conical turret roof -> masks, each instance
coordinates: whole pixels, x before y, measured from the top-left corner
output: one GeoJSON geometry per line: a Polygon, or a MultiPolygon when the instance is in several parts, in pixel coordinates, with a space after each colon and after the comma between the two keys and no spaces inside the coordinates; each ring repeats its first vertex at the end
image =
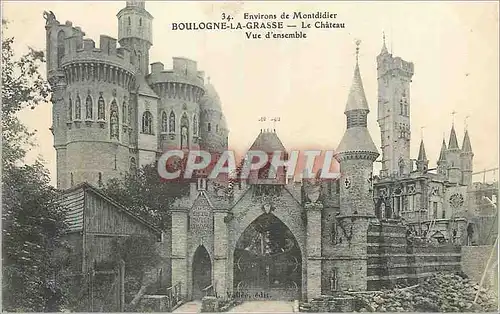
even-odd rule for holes
{"type": "Polygon", "coordinates": [[[385,38],[385,32],[383,35],[383,46],[381,50],[380,55],[384,55],[389,53],[388,52],[386,45],[385,38]]]}
{"type": "MultiPolygon", "coordinates": [[[[348,126],[346,131],[337,149],[337,153],[361,151],[373,153],[378,156],[378,151],[365,124],[361,124],[348,126]]],[[[361,77],[358,61],[359,42],[358,41],[356,51],[356,62],[353,79],[347,102],[346,108],[344,113],[349,117],[351,115],[357,115],[361,110],[365,116],[365,119],[369,111],[368,103],[367,103],[361,77]]]]}
{"type": "Polygon", "coordinates": [[[454,125],[452,125],[451,132],[450,131],[450,136],[449,140],[448,149],[459,149],[458,142],[456,134],[454,127],[454,125]]]}
{"type": "Polygon", "coordinates": [[[423,140],[421,140],[418,156],[417,160],[418,159],[420,161],[427,161],[427,159],[424,144],[423,140]]]}
{"type": "Polygon", "coordinates": [[[445,161],[446,159],[446,152],[447,148],[446,145],[445,140],[443,137],[442,146],[440,152],[440,154],[438,160],[439,161],[445,161]]]}
{"type": "Polygon", "coordinates": [[[358,61],[356,59],[356,64],[352,83],[346,105],[345,112],[356,110],[365,110],[369,111],[369,109],[365,94],[360,72],[358,61]]]}
{"type": "Polygon", "coordinates": [[[462,150],[464,152],[472,152],[472,149],[469,136],[468,133],[468,132],[466,129],[463,141],[462,150]]]}

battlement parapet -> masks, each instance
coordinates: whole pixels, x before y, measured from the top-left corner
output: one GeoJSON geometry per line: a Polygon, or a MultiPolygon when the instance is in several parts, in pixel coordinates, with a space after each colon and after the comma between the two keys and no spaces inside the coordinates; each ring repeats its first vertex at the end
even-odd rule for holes
{"type": "Polygon", "coordinates": [[[165,71],[163,62],[156,62],[151,64],[151,73],[147,78],[147,82],[158,95],[163,98],[182,99],[189,101],[198,102],[205,93],[204,80],[204,72],[197,70],[197,62],[186,58],[173,58],[173,68],[165,71]]]}
{"type": "Polygon", "coordinates": [[[95,42],[91,39],[83,39],[80,33],[65,39],[65,54],[61,61],[61,66],[64,68],[71,65],[85,63],[95,64],[96,69],[98,64],[104,64],[119,71],[125,71],[132,75],[136,72],[135,67],[131,62],[131,52],[126,48],[121,47],[117,48],[117,44],[116,39],[105,35],[100,35],[100,48],[95,48],[95,42]]]}
{"type": "Polygon", "coordinates": [[[386,57],[381,60],[378,60],[378,68],[379,76],[383,75],[394,70],[398,70],[410,77],[414,74],[414,63],[403,60],[401,57],[394,57],[390,54],[389,57],[386,57]]]}

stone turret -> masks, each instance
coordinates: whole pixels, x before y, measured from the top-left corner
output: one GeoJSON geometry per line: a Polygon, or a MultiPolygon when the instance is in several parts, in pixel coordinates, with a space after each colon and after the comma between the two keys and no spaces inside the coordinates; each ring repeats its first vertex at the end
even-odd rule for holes
{"type": "Polygon", "coordinates": [[[417,171],[421,172],[423,173],[427,171],[428,167],[429,160],[427,159],[425,149],[423,140],[421,140],[418,156],[416,163],[417,167],[417,171]]]}
{"type": "MultiPolygon", "coordinates": [[[[347,128],[337,150],[336,157],[340,164],[341,179],[340,188],[340,212],[336,220],[340,230],[345,230],[340,236],[343,240],[339,242],[335,250],[352,262],[350,266],[339,265],[338,273],[344,274],[339,280],[341,290],[353,289],[358,291],[367,289],[367,257],[366,252],[367,232],[370,221],[376,217],[373,199],[372,174],[374,161],[379,155],[367,128],[367,117],[369,110],[361,78],[357,55],[353,80],[346,105],[345,114],[347,118],[347,128]],[[352,271],[348,269],[356,269],[356,275],[347,275],[352,271]]],[[[358,52],[359,47],[355,50],[358,52]]]]}
{"type": "Polygon", "coordinates": [[[449,182],[457,184],[461,183],[462,176],[460,159],[460,155],[461,151],[458,145],[458,142],[454,126],[453,124],[452,126],[449,139],[448,148],[446,155],[446,159],[448,163],[448,178],[449,182]]]}
{"type": "Polygon", "coordinates": [[[358,61],[356,61],[353,80],[347,102],[346,108],[344,112],[347,118],[347,129],[337,149],[337,158],[340,163],[340,169],[342,176],[340,209],[342,215],[373,215],[373,202],[368,179],[372,177],[373,163],[379,155],[367,128],[367,117],[369,110],[362,82],[358,61]]]}
{"type": "Polygon", "coordinates": [[[445,139],[443,138],[442,144],[439,157],[438,156],[437,167],[438,174],[442,177],[446,179],[447,177],[447,165],[446,155],[447,149],[445,139]]]}
{"type": "Polygon", "coordinates": [[[145,8],[145,1],[126,1],[126,7],[119,11],[117,15],[118,21],[118,41],[122,47],[126,47],[132,52],[132,61],[139,71],[145,75],[149,74],[149,50],[153,43],[152,38],[152,23],[153,17],[145,8]]]}
{"type": "Polygon", "coordinates": [[[474,154],[471,145],[469,135],[466,129],[464,136],[462,148],[462,151],[460,155],[461,160],[462,182],[463,185],[471,186],[472,182],[473,160],[474,154]]]}

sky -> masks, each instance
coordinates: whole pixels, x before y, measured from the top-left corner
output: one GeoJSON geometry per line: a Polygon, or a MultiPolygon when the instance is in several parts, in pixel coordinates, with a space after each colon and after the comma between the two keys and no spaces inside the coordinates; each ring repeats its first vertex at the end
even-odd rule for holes
{"type": "MultiPolygon", "coordinates": [[[[431,168],[435,166],[443,137],[448,140],[453,119],[460,146],[466,126],[469,132],[474,153],[474,171],[498,167],[499,59],[498,2],[228,2],[179,2],[147,1],[146,8],[153,16],[153,45],[150,51],[150,62],[163,62],[166,69],[172,67],[172,57],[185,57],[198,61],[198,70],[204,70],[218,92],[230,131],[229,146],[238,151],[248,149],[262,128],[275,128],[286,149],[306,148],[335,149],[345,130],[346,120],[343,114],[353,75],[355,60],[355,40],[360,39],[359,63],[365,91],[371,111],[368,117],[369,130],[376,145],[380,147],[380,134],[376,119],[377,92],[376,57],[382,48],[382,35],[385,31],[388,50],[394,55],[414,63],[415,71],[411,85],[411,155],[416,158],[420,141],[423,137],[431,168]],[[345,29],[307,29],[307,39],[248,40],[243,31],[193,32],[172,31],[172,22],[219,22],[223,13],[233,16],[235,21],[245,22],[243,13],[278,14],[296,11],[310,13],[327,11],[337,14],[337,21],[345,24],[345,29]],[[275,126],[257,121],[262,117],[281,117],[275,126]]],[[[45,50],[45,21],[42,15],[44,10],[53,11],[60,23],[70,20],[98,44],[100,33],[117,38],[117,12],[125,6],[125,1],[68,1],[64,2],[20,1],[2,1],[3,17],[11,21],[5,35],[16,37],[14,48],[17,56],[27,52],[28,47],[45,50]]],[[[20,113],[21,120],[31,129],[37,131],[38,146],[30,152],[28,161],[41,156],[55,181],[55,153],[51,131],[51,105],[47,103],[20,113]]],[[[375,169],[381,168],[376,162],[375,169]]]]}

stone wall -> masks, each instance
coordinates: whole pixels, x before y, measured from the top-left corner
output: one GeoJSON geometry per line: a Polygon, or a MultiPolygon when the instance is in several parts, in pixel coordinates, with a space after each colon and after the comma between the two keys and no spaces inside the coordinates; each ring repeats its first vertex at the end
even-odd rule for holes
{"type": "Polygon", "coordinates": [[[368,281],[367,286],[367,290],[379,290],[383,288],[393,288],[399,285],[409,285],[418,283],[425,278],[436,272],[445,271],[455,272],[460,271],[461,247],[452,244],[436,245],[429,243],[418,243],[415,241],[409,241],[406,236],[406,227],[395,222],[382,222],[379,224],[371,224],[368,230],[368,248],[367,275],[368,281]]]}
{"type": "Polygon", "coordinates": [[[498,248],[491,245],[486,245],[484,246],[466,246],[462,247],[461,266],[464,273],[473,280],[479,283],[484,272],[493,249],[495,248],[491,262],[484,281],[484,286],[489,287],[498,287],[498,248]]]}

